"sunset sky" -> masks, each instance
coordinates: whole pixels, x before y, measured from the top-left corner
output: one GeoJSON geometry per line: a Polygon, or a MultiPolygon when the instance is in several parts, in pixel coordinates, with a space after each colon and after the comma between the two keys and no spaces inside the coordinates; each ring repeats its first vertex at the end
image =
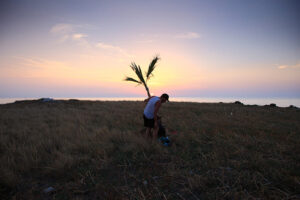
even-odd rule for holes
{"type": "Polygon", "coordinates": [[[41,97],[126,97],[147,96],[144,88],[133,83],[122,81],[127,76],[135,77],[129,66],[133,60],[145,70],[155,55],[162,57],[149,82],[151,93],[158,95],[166,91],[171,96],[184,97],[300,97],[300,1],[296,0],[206,0],[170,0],[152,1],[130,0],[111,1],[107,0],[44,0],[2,0],[0,4],[0,98],[41,97]]]}

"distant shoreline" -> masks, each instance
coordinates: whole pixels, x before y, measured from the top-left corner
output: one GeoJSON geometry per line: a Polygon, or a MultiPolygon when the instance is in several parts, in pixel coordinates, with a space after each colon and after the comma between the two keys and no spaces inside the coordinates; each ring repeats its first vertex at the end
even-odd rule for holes
{"type": "MultiPolygon", "coordinates": [[[[231,103],[240,102],[241,104],[248,105],[253,105],[262,106],[274,104],[278,107],[290,107],[292,106],[300,108],[300,98],[211,98],[191,97],[172,97],[174,98],[170,98],[171,102],[175,102],[196,103],[231,103]]],[[[55,101],[59,101],[63,100],[68,101],[68,100],[89,101],[142,101],[146,98],[142,97],[100,97],[98,98],[0,98],[0,105],[12,103],[20,101],[34,101],[38,100],[47,99],[55,101]]]]}

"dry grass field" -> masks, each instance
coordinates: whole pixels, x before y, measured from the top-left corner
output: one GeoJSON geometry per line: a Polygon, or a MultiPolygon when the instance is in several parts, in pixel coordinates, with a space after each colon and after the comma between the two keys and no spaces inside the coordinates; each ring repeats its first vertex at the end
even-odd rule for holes
{"type": "Polygon", "coordinates": [[[193,103],[173,102],[164,104],[160,112],[172,143],[171,147],[165,147],[156,140],[152,141],[142,136],[143,124],[142,114],[144,106],[143,102],[124,101],[116,102],[68,100],[50,102],[26,101],[0,105],[0,199],[138,199],[186,199],[190,200],[211,199],[300,199],[300,108],[282,108],[266,106],[248,106],[226,103],[193,103]],[[50,192],[43,191],[50,187],[55,189],[50,192]]]}

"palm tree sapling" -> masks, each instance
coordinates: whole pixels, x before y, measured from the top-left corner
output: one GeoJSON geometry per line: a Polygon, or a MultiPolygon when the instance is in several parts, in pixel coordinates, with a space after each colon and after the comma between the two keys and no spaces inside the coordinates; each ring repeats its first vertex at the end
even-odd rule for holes
{"type": "Polygon", "coordinates": [[[130,77],[126,77],[125,80],[125,81],[129,81],[138,83],[138,85],[143,84],[147,92],[148,97],[150,97],[150,93],[149,88],[147,84],[147,81],[153,76],[153,72],[156,67],[156,64],[157,62],[160,58],[157,56],[155,56],[149,65],[148,70],[145,75],[145,79],[142,72],[141,67],[134,62],[132,62],[130,66],[133,71],[134,71],[138,78],[139,79],[135,79],[130,77]]]}

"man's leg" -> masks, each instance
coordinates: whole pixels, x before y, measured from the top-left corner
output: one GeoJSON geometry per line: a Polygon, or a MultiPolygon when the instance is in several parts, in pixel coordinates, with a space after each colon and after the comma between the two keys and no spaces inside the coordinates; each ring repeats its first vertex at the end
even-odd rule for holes
{"type": "Polygon", "coordinates": [[[157,126],[155,126],[153,132],[153,138],[156,139],[157,139],[158,135],[158,133],[159,127],[157,126]]]}
{"type": "Polygon", "coordinates": [[[151,138],[151,128],[147,127],[146,132],[146,136],[150,138],[151,138]]]}

